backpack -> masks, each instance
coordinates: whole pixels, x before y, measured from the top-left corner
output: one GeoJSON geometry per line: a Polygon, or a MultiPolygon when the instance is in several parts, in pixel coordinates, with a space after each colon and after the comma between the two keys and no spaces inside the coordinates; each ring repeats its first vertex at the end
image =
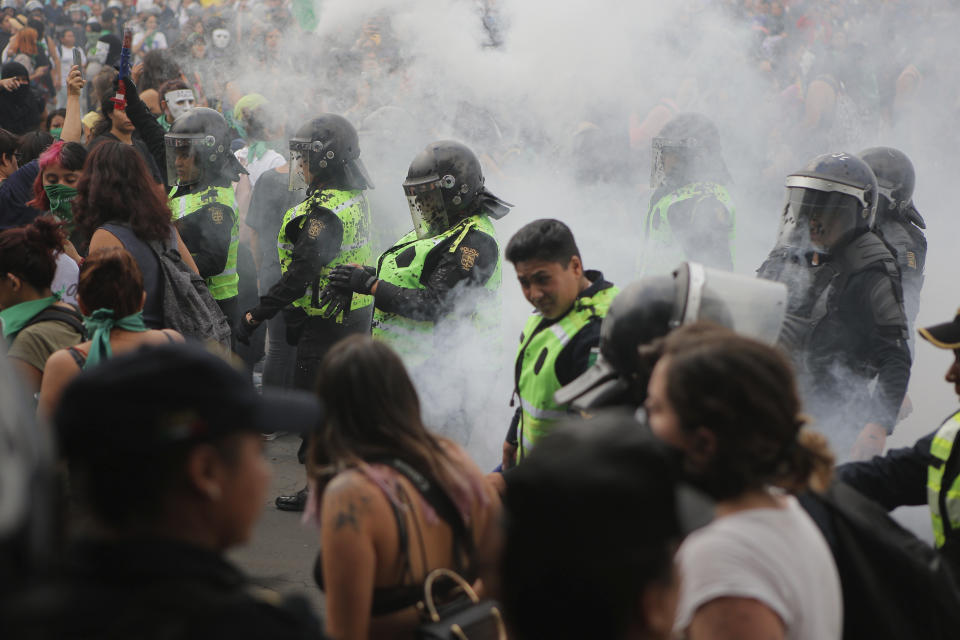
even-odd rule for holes
{"type": "Polygon", "coordinates": [[[185,336],[202,341],[212,341],[224,346],[228,351],[231,347],[232,330],[228,320],[210,293],[203,278],[184,263],[177,249],[154,240],[147,243],[158,259],[163,278],[163,322],[165,327],[176,330],[185,336]]]}
{"type": "Polygon", "coordinates": [[[45,309],[26,323],[23,328],[47,321],[57,321],[66,324],[72,328],[82,336],[82,340],[88,339],[88,334],[83,322],[83,317],[76,309],[72,308],[68,309],[64,307],[54,305],[45,309]]]}
{"type": "Polygon", "coordinates": [[[836,482],[823,494],[808,493],[800,496],[801,503],[821,529],[830,544],[839,573],[844,603],[844,640],[921,638],[931,640],[956,638],[960,627],[960,594],[948,565],[938,552],[894,521],[882,507],[847,485],[836,482]]]}

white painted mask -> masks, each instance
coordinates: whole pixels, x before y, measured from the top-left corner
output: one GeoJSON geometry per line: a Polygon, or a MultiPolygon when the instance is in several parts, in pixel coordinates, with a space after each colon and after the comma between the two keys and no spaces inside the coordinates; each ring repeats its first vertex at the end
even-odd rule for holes
{"type": "Polygon", "coordinates": [[[229,44],[231,38],[230,33],[227,29],[215,29],[212,33],[212,39],[214,46],[220,49],[226,48],[229,44]]]}
{"type": "Polygon", "coordinates": [[[181,89],[168,92],[164,94],[164,99],[171,115],[175,120],[195,106],[196,102],[193,92],[189,89],[181,89]]]}
{"type": "Polygon", "coordinates": [[[101,64],[105,64],[110,51],[110,47],[109,43],[102,41],[98,41],[93,55],[93,58],[101,64]]]}

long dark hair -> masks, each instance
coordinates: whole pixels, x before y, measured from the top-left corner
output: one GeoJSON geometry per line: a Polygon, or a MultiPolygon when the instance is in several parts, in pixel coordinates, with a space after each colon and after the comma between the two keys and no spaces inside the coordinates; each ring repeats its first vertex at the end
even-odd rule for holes
{"type": "Polygon", "coordinates": [[[475,486],[449,455],[447,441],[430,433],[422,423],[419,400],[415,388],[399,356],[386,345],[364,336],[355,335],[341,341],[331,348],[321,363],[318,382],[318,393],[326,406],[326,417],[323,425],[315,434],[311,447],[309,464],[313,477],[319,477],[367,461],[386,456],[398,458],[440,483],[457,505],[464,516],[469,518],[469,506],[482,495],[482,489],[475,486]]]}
{"type": "Polygon", "coordinates": [[[782,353],[774,348],[719,327],[691,325],[670,333],[664,341],[664,357],[669,358],[667,365],[667,398],[679,418],[681,430],[691,433],[701,426],[709,430],[716,436],[716,452],[700,479],[703,489],[719,500],[733,498],[747,491],[774,484],[793,490],[805,487],[811,476],[825,459],[833,462],[825,441],[808,437],[802,429],[805,422],[792,368],[782,353]]]}
{"type": "Polygon", "coordinates": [[[134,147],[113,141],[104,141],[96,146],[88,156],[82,176],[77,185],[78,194],[72,204],[78,229],[89,239],[98,227],[110,222],[127,222],[139,239],[146,241],[153,240],[165,240],[170,236],[171,218],[166,195],[154,181],[140,155],[134,147]]]}
{"type": "Polygon", "coordinates": [[[56,269],[56,254],[61,251],[66,239],[62,223],[51,216],[41,216],[28,225],[9,229],[0,233],[0,274],[13,274],[36,289],[42,292],[50,288],[56,269]]]}

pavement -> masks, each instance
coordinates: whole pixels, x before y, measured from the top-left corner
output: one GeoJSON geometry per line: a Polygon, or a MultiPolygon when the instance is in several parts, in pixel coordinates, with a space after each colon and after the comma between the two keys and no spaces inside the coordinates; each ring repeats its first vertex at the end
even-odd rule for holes
{"type": "Polygon", "coordinates": [[[313,578],[313,568],[319,547],[319,531],[315,526],[301,523],[301,513],[279,511],[274,504],[275,496],[292,494],[305,486],[305,472],[295,456],[300,443],[299,435],[284,435],[265,443],[265,454],[273,468],[271,487],[260,519],[248,544],[231,551],[228,555],[259,585],[284,594],[297,593],[306,597],[319,615],[323,610],[323,598],[313,578]]]}

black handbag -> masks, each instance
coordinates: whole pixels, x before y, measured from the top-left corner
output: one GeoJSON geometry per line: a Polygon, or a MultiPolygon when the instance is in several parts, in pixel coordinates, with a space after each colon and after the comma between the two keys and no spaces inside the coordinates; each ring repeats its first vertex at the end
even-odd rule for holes
{"type": "Polygon", "coordinates": [[[418,607],[426,620],[416,631],[416,637],[421,640],[507,640],[506,628],[501,615],[499,603],[493,600],[481,600],[468,582],[455,572],[448,569],[440,568],[430,572],[424,583],[424,601],[418,607]],[[439,578],[446,578],[454,582],[458,588],[459,595],[444,605],[438,606],[434,592],[434,586],[439,578]]]}

